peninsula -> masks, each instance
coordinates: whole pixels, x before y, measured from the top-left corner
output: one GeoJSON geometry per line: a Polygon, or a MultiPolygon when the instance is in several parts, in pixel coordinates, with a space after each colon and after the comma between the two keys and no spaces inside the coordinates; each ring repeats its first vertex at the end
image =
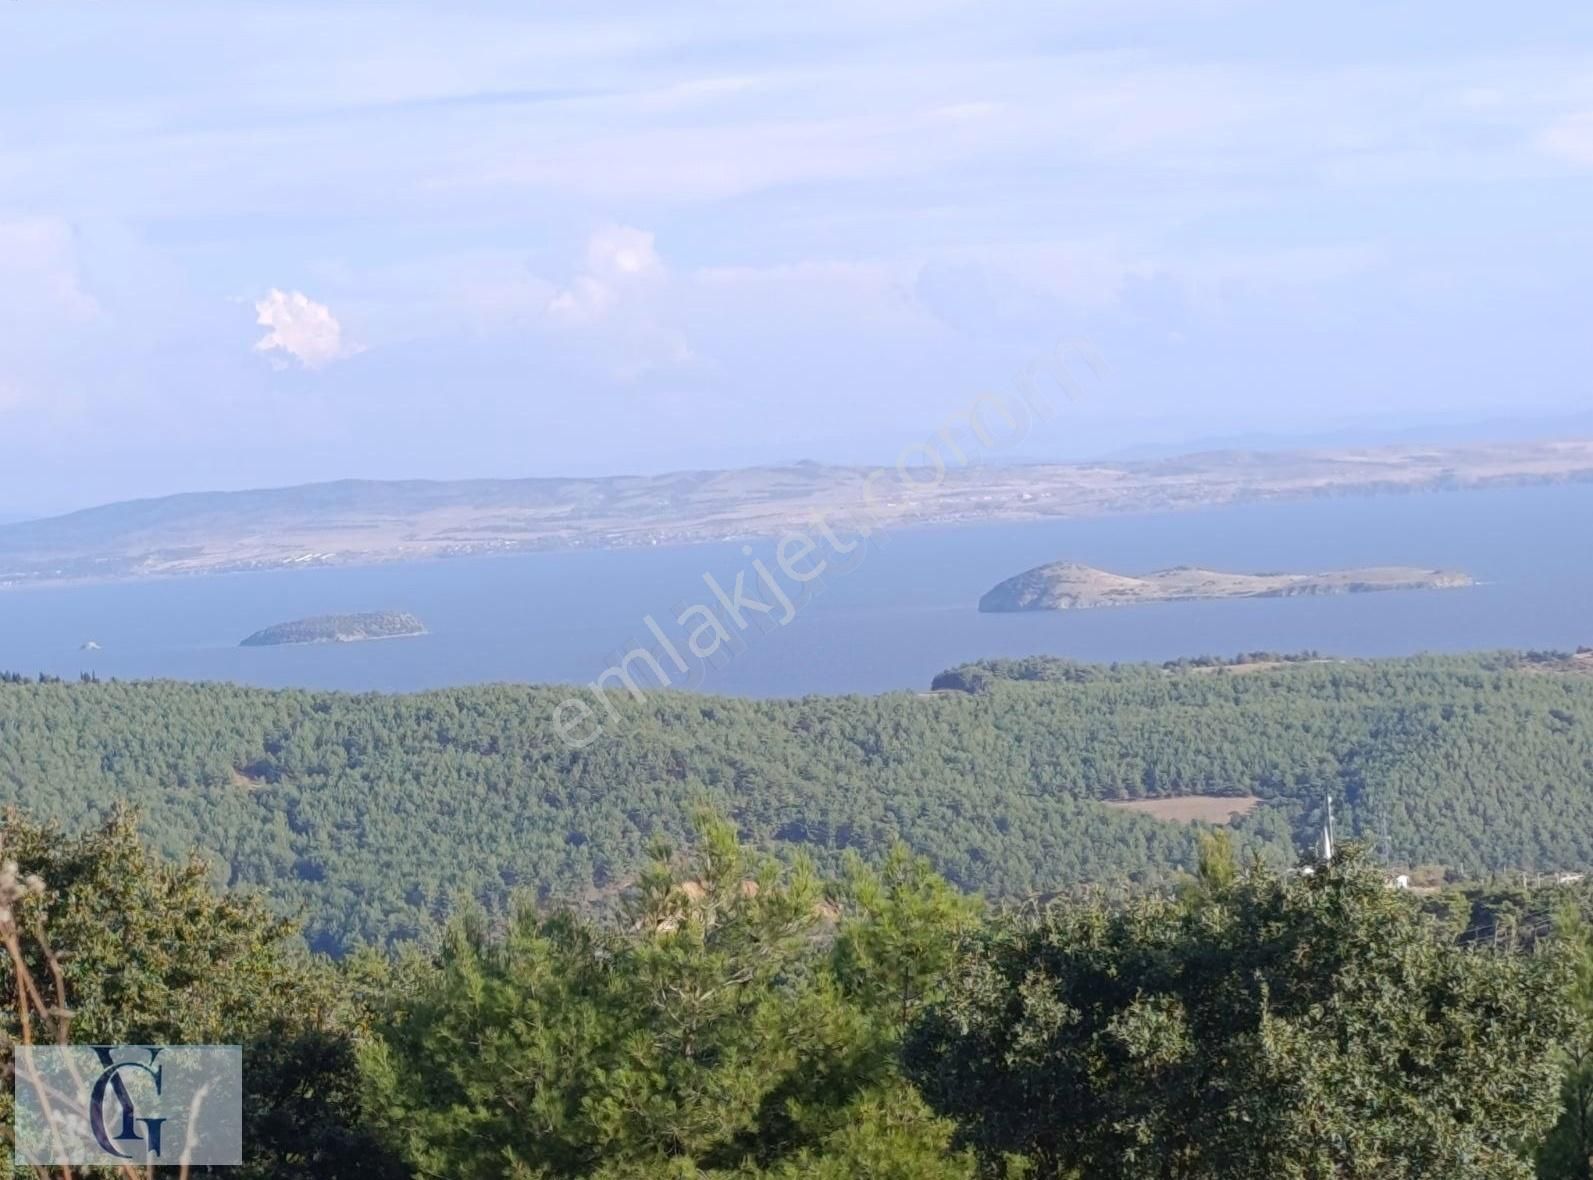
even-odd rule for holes
{"type": "Polygon", "coordinates": [[[1003,581],[980,598],[979,611],[992,613],[1100,608],[1163,602],[1237,598],[1269,598],[1367,593],[1381,591],[1461,588],[1475,584],[1469,574],[1453,571],[1394,566],[1311,573],[1224,573],[1185,565],[1140,576],[1121,575],[1068,561],[1042,565],[1003,581]]]}
{"type": "MultiPolygon", "coordinates": [[[[727,471],[685,471],[653,475],[448,481],[347,481],[251,491],[195,493],[108,505],[50,519],[0,524],[0,589],[59,583],[413,561],[465,555],[601,548],[606,549],[777,538],[824,520],[843,532],[936,525],[970,525],[1210,508],[1219,505],[1352,494],[1403,493],[1593,480],[1593,439],[1271,452],[1224,451],[1157,459],[1078,463],[961,462],[936,435],[944,470],[899,471],[803,462],[727,471]]],[[[952,429],[947,437],[974,455],[978,440],[952,429]]]]}
{"type": "Polygon", "coordinates": [[[424,635],[427,629],[417,617],[405,612],[382,611],[365,613],[314,617],[278,624],[256,632],[243,640],[239,646],[249,647],[354,642],[424,635]]]}

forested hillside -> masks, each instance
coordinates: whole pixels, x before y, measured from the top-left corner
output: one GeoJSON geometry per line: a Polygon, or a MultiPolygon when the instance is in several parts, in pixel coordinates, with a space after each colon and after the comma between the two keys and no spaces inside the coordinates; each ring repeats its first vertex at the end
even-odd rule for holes
{"type": "MultiPolygon", "coordinates": [[[[144,849],[124,815],[77,837],[8,814],[0,820],[0,1069],[30,1084],[13,1051],[31,1040],[244,1045],[243,1167],[191,1170],[258,1180],[1028,1180],[1585,1180],[1593,1145],[1593,892],[1556,886],[1518,897],[1398,892],[1355,844],[1304,874],[1241,861],[1220,833],[1203,836],[1196,870],[1168,888],[994,910],[957,891],[899,845],[874,867],[852,857],[841,877],[825,879],[800,855],[783,864],[739,844],[732,824],[703,813],[688,846],[652,856],[609,920],[523,903],[491,924],[466,911],[429,953],[363,951],[335,964],[311,957],[255,897],[209,886],[202,863],[171,864],[144,849]],[[1485,938],[1447,921],[1480,906],[1500,917],[1519,902],[1552,922],[1485,938]]],[[[13,1131],[10,1084],[0,1089],[0,1151],[26,1158],[42,1146],[13,1131]]],[[[28,1174],[70,1180],[85,1170],[35,1167],[28,1174]]],[[[38,1099],[64,1116],[60,1091],[38,1099]]]]}
{"type": "Polygon", "coordinates": [[[694,808],[706,801],[733,817],[746,839],[779,852],[804,847],[828,870],[851,848],[875,858],[900,837],[960,886],[1005,896],[1057,890],[1084,881],[1147,881],[1192,864],[1195,831],[1102,806],[1099,801],[1191,793],[1256,794],[1268,801],[1240,825],[1241,837],[1281,858],[1313,832],[1324,792],[1341,799],[1343,824],[1399,864],[1441,864],[1467,876],[1500,869],[1556,870],[1593,866],[1593,682],[1584,659],[1494,655],[1366,662],[1264,661],[1238,666],[1090,667],[1047,661],[979,665],[946,674],[937,693],[756,702],[667,693],[627,705],[599,743],[573,750],[558,738],[551,718],[566,689],[496,686],[402,696],[350,695],[172,683],[0,684],[0,800],[80,829],[98,821],[118,799],[140,808],[146,835],[167,854],[203,849],[235,884],[257,884],[304,919],[313,945],[328,950],[421,934],[469,894],[498,907],[516,887],[583,905],[605,905],[633,875],[656,836],[684,837],[694,808]]]}

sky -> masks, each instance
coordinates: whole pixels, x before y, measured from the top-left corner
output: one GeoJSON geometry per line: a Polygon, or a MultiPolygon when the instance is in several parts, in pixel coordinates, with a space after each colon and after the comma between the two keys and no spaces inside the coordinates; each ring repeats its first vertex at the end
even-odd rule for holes
{"type": "Polygon", "coordinates": [[[886,462],[985,392],[1012,387],[1042,356],[1089,355],[1087,389],[1023,441],[1027,457],[1068,458],[1246,439],[1307,438],[1464,422],[1560,420],[1593,410],[1593,5],[1567,3],[1265,3],[1240,0],[1049,0],[1039,3],[868,0],[743,3],[175,3],[8,0],[0,9],[0,513],[47,512],[129,497],[335,479],[597,474],[797,460],[886,462]]]}

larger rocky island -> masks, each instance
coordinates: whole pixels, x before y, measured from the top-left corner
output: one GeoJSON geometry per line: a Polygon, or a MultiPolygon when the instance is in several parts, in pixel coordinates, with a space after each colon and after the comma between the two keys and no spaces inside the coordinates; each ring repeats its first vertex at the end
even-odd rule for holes
{"type": "Polygon", "coordinates": [[[1159,602],[1237,598],[1270,598],[1350,594],[1402,590],[1463,588],[1475,584],[1470,576],[1461,572],[1398,566],[1365,568],[1317,573],[1224,573],[1185,565],[1140,576],[1120,575],[1070,561],[1042,565],[1003,581],[980,598],[979,611],[993,613],[1114,607],[1159,602]]]}
{"type": "Polygon", "coordinates": [[[313,617],[275,625],[256,632],[243,640],[240,646],[249,647],[331,643],[344,643],[424,635],[427,629],[418,618],[406,612],[381,611],[364,613],[313,617]]]}

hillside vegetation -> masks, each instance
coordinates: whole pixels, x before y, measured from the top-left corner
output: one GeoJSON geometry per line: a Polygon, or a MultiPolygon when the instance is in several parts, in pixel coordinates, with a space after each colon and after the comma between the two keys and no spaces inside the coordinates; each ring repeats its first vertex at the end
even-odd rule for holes
{"type": "Polygon", "coordinates": [[[1185,565],[1140,576],[1122,575],[1065,560],[1036,567],[1001,582],[979,599],[980,612],[1090,609],[1155,603],[1220,599],[1323,596],[1407,590],[1467,588],[1475,583],[1468,574],[1452,571],[1393,566],[1310,573],[1225,573],[1185,565]]]}
{"type": "Polygon", "coordinates": [[[627,704],[600,743],[574,750],[559,740],[551,717],[564,689],[497,685],[403,696],[351,695],[175,683],[0,683],[0,800],[79,830],[98,823],[118,800],[139,808],[147,838],[168,855],[202,849],[230,884],[258,884],[288,910],[302,913],[312,945],[328,950],[425,934],[467,894],[497,909],[517,887],[586,907],[609,905],[660,836],[685,837],[694,808],[706,802],[733,818],[746,840],[784,855],[803,848],[828,872],[849,849],[877,858],[899,837],[962,888],[1009,896],[1062,890],[1081,882],[1146,883],[1190,866],[1199,830],[1099,805],[1104,801],[1196,794],[1257,795],[1265,802],[1237,825],[1239,840],[1281,861],[1312,836],[1325,792],[1339,797],[1342,823],[1395,863],[1444,865],[1470,876],[1503,869],[1554,870],[1593,866],[1593,681],[1584,658],[1498,654],[1385,661],[1266,660],[1232,668],[1214,665],[1101,667],[1037,660],[967,666],[939,678],[940,693],[759,702],[670,693],[627,704]]]}
{"type": "MultiPolygon", "coordinates": [[[[1383,872],[1353,843],[1303,874],[1240,861],[1225,835],[1206,835],[1196,869],[1175,888],[993,911],[954,889],[898,845],[875,867],[855,859],[829,880],[800,855],[784,865],[739,844],[732,824],[703,813],[689,849],[657,849],[609,919],[522,903],[490,924],[463,913],[429,953],[364,951],[335,964],[312,958],[252,895],[208,885],[203,864],[174,865],[148,854],[124,816],[76,837],[8,813],[0,822],[0,1067],[30,1084],[12,1049],[33,1039],[125,1044],[220,1043],[244,1045],[244,1167],[191,1172],[256,1180],[1009,1180],[1533,1180],[1584,1179],[1593,1117],[1593,938],[1587,889],[1549,887],[1552,924],[1485,933],[1453,925],[1467,907],[1541,914],[1533,895],[1418,898],[1387,888],[1383,872]]],[[[11,1086],[0,1092],[0,1149],[29,1153],[12,1133],[11,1086]]],[[[29,1174],[71,1180],[79,1169],[36,1167],[29,1174]]]]}
{"type": "Polygon", "coordinates": [[[389,638],[417,636],[427,634],[424,624],[411,613],[397,611],[380,611],[355,614],[312,617],[274,625],[253,633],[241,641],[241,646],[247,647],[356,642],[389,638]]]}

